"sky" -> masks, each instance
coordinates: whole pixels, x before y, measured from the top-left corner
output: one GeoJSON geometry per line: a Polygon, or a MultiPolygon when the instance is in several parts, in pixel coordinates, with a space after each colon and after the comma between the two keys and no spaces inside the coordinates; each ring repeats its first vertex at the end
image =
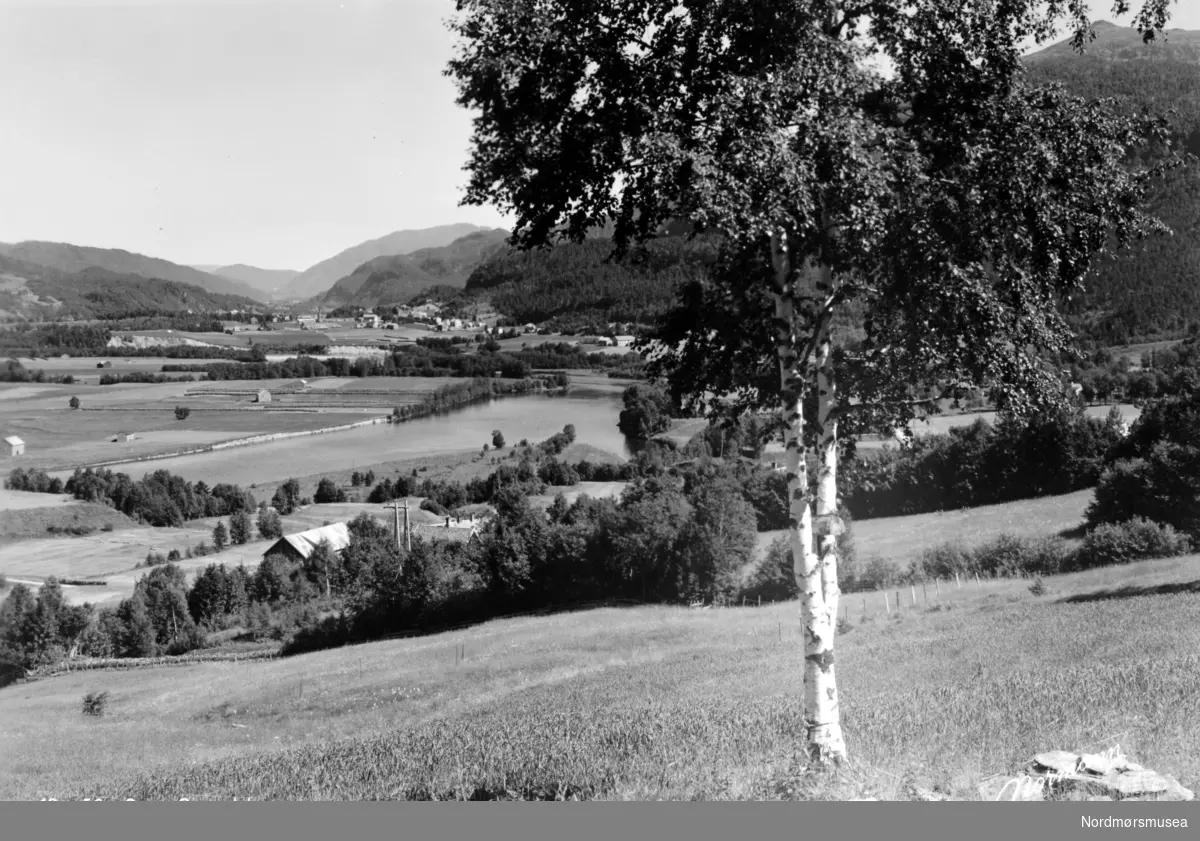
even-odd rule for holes
{"type": "MultiPolygon", "coordinates": [[[[501,227],[508,221],[492,208],[460,207],[472,115],[456,105],[454,84],[441,74],[454,46],[443,22],[453,11],[453,0],[250,0],[0,0],[0,242],[40,239],[133,251],[185,264],[221,265],[235,263],[300,270],[358,243],[398,230],[461,222],[501,227]]],[[[1200,30],[1200,1],[1183,0],[1175,5],[1172,26],[1200,30]]],[[[1097,19],[1109,19],[1110,0],[1092,0],[1097,19]]]]}

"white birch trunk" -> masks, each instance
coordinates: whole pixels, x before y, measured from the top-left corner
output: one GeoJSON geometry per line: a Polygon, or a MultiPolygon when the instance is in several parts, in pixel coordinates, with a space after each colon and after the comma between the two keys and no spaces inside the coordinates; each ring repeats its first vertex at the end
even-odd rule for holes
{"type": "Polygon", "coordinates": [[[834,647],[839,599],[837,541],[844,527],[837,513],[837,420],[833,413],[836,402],[836,380],[833,369],[832,344],[827,317],[817,326],[818,458],[819,463],[815,530],[819,546],[820,560],[819,582],[822,598],[806,633],[806,684],[814,685],[817,704],[811,714],[810,749],[819,760],[839,762],[845,758],[846,750],[841,725],[834,662],[834,647]]]}
{"type": "MultiPolygon", "coordinates": [[[[833,629],[821,562],[815,550],[813,514],[809,496],[809,484],[804,452],[803,386],[806,375],[812,372],[809,360],[799,358],[797,352],[794,288],[791,260],[784,236],[773,235],[771,241],[776,287],[775,296],[777,335],[776,345],[780,368],[789,511],[789,537],[792,550],[794,570],[800,591],[801,617],[804,639],[804,711],[808,735],[808,754],[818,765],[841,761],[845,756],[832,663],[833,629]]],[[[827,415],[832,402],[832,394],[820,403],[827,415]]],[[[828,479],[836,491],[836,472],[828,479]]],[[[833,571],[836,588],[836,555],[833,571]]],[[[836,595],[831,609],[836,612],[836,595]]]]}

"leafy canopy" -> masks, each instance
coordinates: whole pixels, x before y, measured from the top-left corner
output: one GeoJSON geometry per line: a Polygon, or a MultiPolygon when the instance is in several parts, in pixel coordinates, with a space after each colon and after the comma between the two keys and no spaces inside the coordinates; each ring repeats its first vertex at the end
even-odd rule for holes
{"type": "MultiPolygon", "coordinates": [[[[659,330],[650,373],[667,374],[678,399],[711,391],[735,396],[735,410],[778,404],[780,328],[784,328],[784,367],[797,375],[809,364],[836,313],[853,307],[861,315],[864,335],[838,352],[840,414],[857,410],[871,426],[902,422],[935,395],[915,385],[951,389],[968,381],[989,383],[1001,404],[1020,411],[1055,400],[1059,375],[1041,362],[1043,352],[1069,353],[1071,338],[1057,306],[1080,286],[1095,256],[1162,228],[1140,210],[1151,170],[1123,166],[1131,149],[1171,143],[1162,118],[1115,116],[1109,103],[1083,101],[1054,86],[1030,84],[1019,66],[1022,44],[1050,39],[1065,18],[1083,47],[1089,34],[1085,0],[776,0],[460,0],[453,26],[461,45],[447,72],[459,83],[459,103],[476,111],[466,204],[495,204],[516,216],[512,243],[525,249],[584,237],[592,228],[611,224],[617,247],[651,238],[672,219],[719,234],[725,246],[715,274],[683,284],[680,307],[659,330]],[[773,235],[791,261],[787,287],[776,286],[771,249],[773,235]],[[772,305],[776,292],[795,299],[795,316],[780,326],[772,305]]],[[[1134,20],[1149,36],[1166,22],[1170,0],[1147,0],[1134,20]]],[[[1113,13],[1129,13],[1129,3],[1118,0],[1113,13]]]]}

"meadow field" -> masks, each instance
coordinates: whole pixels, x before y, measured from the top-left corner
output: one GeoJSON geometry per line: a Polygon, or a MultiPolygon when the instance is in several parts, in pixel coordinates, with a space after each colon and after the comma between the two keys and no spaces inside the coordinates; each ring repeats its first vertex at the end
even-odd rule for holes
{"type": "Polygon", "coordinates": [[[965,799],[982,799],[980,785],[996,775],[1014,775],[1037,752],[1053,749],[1100,751],[1117,745],[1132,758],[1195,789],[1200,763],[1192,748],[1200,731],[1200,557],[1192,556],[1053,578],[1048,594],[1031,596],[1024,581],[991,582],[943,592],[942,598],[886,615],[881,602],[862,614],[858,596],[847,599],[851,619],[838,640],[838,676],[850,761],[833,777],[811,778],[800,773],[797,753],[802,747],[801,650],[796,604],[705,610],[664,607],[602,608],[548,616],[504,619],[460,631],[356,646],[273,661],[72,673],[0,689],[0,798],[89,797],[153,799],[443,799],[462,798],[731,799],[903,798],[911,781],[965,799]],[[84,693],[109,691],[108,713],[98,719],[80,713],[84,693]]]}
{"type": "MultiPolygon", "coordinates": [[[[1003,534],[1026,539],[1070,535],[1083,524],[1085,511],[1094,496],[1091,488],[1068,494],[1013,501],[1008,503],[898,517],[887,517],[853,521],[851,528],[857,554],[860,559],[880,557],[903,569],[926,548],[944,542],[962,541],[966,545],[982,544],[1003,534]]],[[[761,555],[776,540],[787,533],[783,529],[758,533],[758,549],[761,555]]]]}

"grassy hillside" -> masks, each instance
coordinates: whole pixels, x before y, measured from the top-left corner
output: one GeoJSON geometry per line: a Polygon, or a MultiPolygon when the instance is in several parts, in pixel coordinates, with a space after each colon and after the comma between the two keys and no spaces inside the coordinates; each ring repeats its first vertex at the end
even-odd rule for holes
{"type": "Polygon", "coordinates": [[[839,638],[839,682],[851,761],[841,775],[821,784],[795,776],[795,753],[802,747],[800,646],[795,605],[702,611],[661,607],[601,609],[547,617],[500,620],[466,631],[358,646],[265,663],[209,663],[181,668],[74,673],[0,690],[0,796],[10,799],[53,797],[375,799],[479,797],[669,799],[902,797],[907,774],[962,798],[979,799],[978,784],[993,774],[1013,774],[1033,753],[1051,748],[1102,750],[1117,744],[1130,756],[1194,789],[1200,770],[1193,746],[1200,735],[1200,557],[1097,571],[1053,580],[1051,593],[1035,598],[1021,581],[971,586],[887,618],[878,598],[864,620],[858,598],[849,599],[851,629],[839,638]],[[109,712],[98,720],[80,714],[81,697],[92,691],[110,691],[109,712]],[[1128,579],[1148,582],[1146,594],[1127,587],[1128,579]]]}
{"type": "Polygon", "coordinates": [[[164,260],[122,250],[80,246],[71,244],[40,241],[24,241],[7,248],[7,256],[26,262],[48,267],[67,273],[79,273],[93,267],[104,269],[118,275],[136,275],[147,279],[153,278],[196,286],[211,293],[243,296],[257,299],[263,297],[255,289],[239,281],[221,277],[164,260]]]}
{"type": "Polygon", "coordinates": [[[152,279],[133,274],[123,274],[91,266],[75,273],[25,261],[9,255],[0,254],[0,312],[11,319],[28,320],[73,316],[78,319],[113,318],[191,311],[199,313],[259,308],[261,304],[249,298],[215,293],[198,286],[172,280],[152,279]]]}

